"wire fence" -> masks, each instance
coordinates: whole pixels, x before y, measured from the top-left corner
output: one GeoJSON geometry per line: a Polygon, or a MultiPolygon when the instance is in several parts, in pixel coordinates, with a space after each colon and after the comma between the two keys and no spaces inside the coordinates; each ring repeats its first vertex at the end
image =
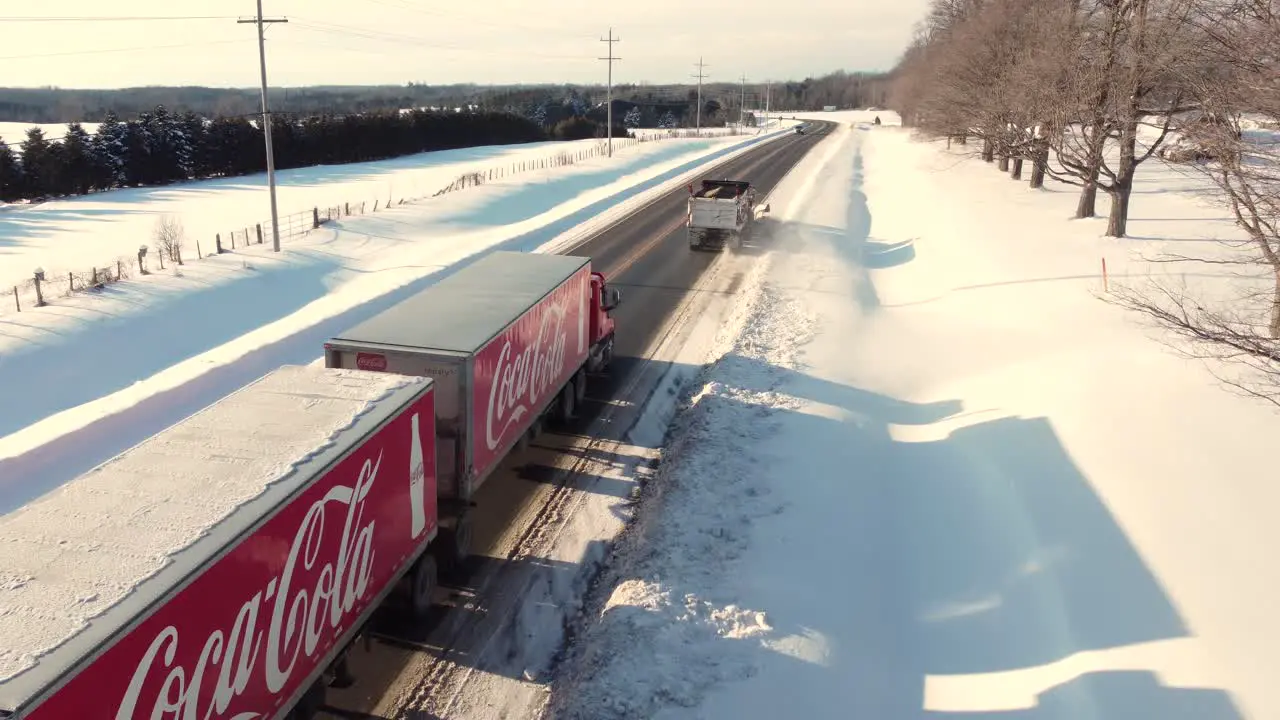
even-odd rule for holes
{"type": "MultiPolygon", "coordinates": [[[[80,293],[101,292],[115,283],[164,271],[174,271],[191,260],[191,250],[196,251],[194,260],[246,250],[261,245],[274,246],[273,226],[270,219],[250,225],[232,228],[209,239],[152,236],[150,246],[142,245],[135,255],[119,257],[86,270],[36,271],[31,278],[12,286],[9,292],[12,302],[0,303],[0,315],[31,310],[80,293]]],[[[609,155],[609,141],[602,139],[587,148],[557,153],[464,173],[430,195],[380,199],[327,207],[318,207],[279,216],[279,239],[281,244],[301,238],[317,228],[345,217],[363,215],[480,186],[490,182],[533,172],[565,167],[609,155]]],[[[723,137],[759,134],[761,128],[734,127],[697,130],[679,129],[646,131],[638,136],[613,139],[613,152],[655,142],[698,137],[723,137]]]]}

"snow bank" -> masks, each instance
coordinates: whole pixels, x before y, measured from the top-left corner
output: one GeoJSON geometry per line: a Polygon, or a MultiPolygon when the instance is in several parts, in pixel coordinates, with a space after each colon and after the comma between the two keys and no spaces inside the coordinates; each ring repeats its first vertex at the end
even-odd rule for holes
{"type": "Polygon", "coordinates": [[[153,437],[141,445],[18,510],[12,510],[30,497],[30,488],[5,481],[0,492],[0,542],[0,670],[0,682],[34,665],[36,659],[82,631],[90,620],[122,601],[137,585],[169,563],[174,554],[187,547],[240,506],[258,496],[329,445],[377,401],[417,380],[401,376],[285,367],[153,437]]]}
{"type": "MultiPolygon", "coordinates": [[[[697,707],[707,690],[718,683],[749,678],[755,673],[754,644],[773,631],[767,614],[736,602],[724,590],[733,568],[745,559],[752,522],[783,511],[757,456],[744,451],[770,438],[776,430],[773,413],[790,402],[775,391],[799,349],[813,332],[813,316],[806,309],[764,284],[772,262],[767,255],[754,264],[740,286],[737,303],[712,343],[712,363],[691,383],[675,421],[656,476],[645,483],[639,514],[617,545],[610,566],[598,583],[611,591],[588,610],[597,617],[577,639],[562,668],[548,715],[567,718],[652,717],[666,706],[697,707]]],[[[810,153],[770,196],[775,218],[785,222],[813,190],[828,152],[810,153]]],[[[663,396],[680,385],[681,378],[661,389],[634,432],[652,442],[667,416],[671,403],[663,396]]]]}
{"type": "Polygon", "coordinates": [[[1269,604],[1280,582],[1269,554],[1280,538],[1270,510],[1280,496],[1267,472],[1280,419],[1269,406],[1228,393],[1205,368],[1168,352],[1137,318],[1104,301],[1097,263],[1102,254],[1140,273],[1151,249],[1204,240],[1223,231],[1196,190],[1172,190],[1158,171],[1139,175],[1142,239],[1106,240],[1099,221],[1067,222],[1060,193],[1029,193],[979,162],[948,158],[892,127],[871,128],[849,112],[850,125],[805,162],[815,181],[773,201],[781,219],[766,274],[756,281],[742,320],[726,331],[726,355],[699,379],[642,505],[560,673],[549,717],[999,717],[1003,719],[1280,716],[1280,694],[1273,691],[1280,627],[1269,604]]]}

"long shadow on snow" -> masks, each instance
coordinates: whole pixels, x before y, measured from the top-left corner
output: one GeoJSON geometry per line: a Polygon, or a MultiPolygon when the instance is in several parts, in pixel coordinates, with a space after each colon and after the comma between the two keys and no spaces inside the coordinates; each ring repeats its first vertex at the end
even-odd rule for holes
{"type": "Polygon", "coordinates": [[[926,712],[921,717],[931,720],[1129,720],[1137,718],[1159,718],[1163,720],[1244,720],[1229,693],[1219,689],[1188,688],[1163,685],[1154,673],[1143,671],[1118,670],[1087,673],[1039,695],[1033,708],[1003,711],[947,712],[926,712]]]}
{"type": "MultiPolygon", "coordinates": [[[[531,251],[611,207],[627,197],[661,185],[672,178],[744,147],[753,146],[769,138],[764,136],[738,146],[727,148],[684,164],[636,186],[599,201],[546,226],[487,248],[449,267],[423,277],[367,303],[297,331],[287,337],[251,351],[236,360],[214,368],[182,386],[156,394],[120,412],[96,419],[86,426],[17,457],[0,459],[0,486],[6,501],[0,508],[1,513],[30,501],[193,413],[281,365],[311,363],[322,354],[324,341],[404,300],[495,250],[531,251]]],[[[136,378],[144,378],[173,364],[174,354],[169,362],[133,369],[136,378]]],[[[91,352],[85,352],[85,371],[98,367],[91,352]]],[[[102,395],[82,396],[83,403],[102,395]]],[[[25,379],[34,387],[39,382],[29,377],[25,379]]],[[[255,306],[259,318],[263,315],[262,308],[255,306]]],[[[256,328],[243,326],[242,333],[256,328]]],[[[189,350],[188,358],[199,353],[189,350]]],[[[217,346],[206,344],[206,350],[217,346]]]]}
{"type": "MultiPolygon", "coordinates": [[[[962,415],[959,400],[920,405],[731,354],[720,361],[742,370],[722,379],[755,390],[775,390],[841,409],[834,416],[778,410],[755,421],[773,424],[783,433],[774,447],[812,447],[816,451],[772,459],[765,450],[753,463],[771,476],[764,505],[776,505],[776,493],[784,494],[782,510],[761,508],[753,522],[751,552],[795,557],[795,562],[774,561],[767,566],[769,592],[747,586],[737,604],[768,613],[773,638],[823,637],[823,663],[803,661],[753,642],[724,638],[724,653],[745,652],[790,689],[783,697],[763,697],[750,686],[723,690],[752,704],[762,716],[827,717],[834,706],[851,715],[929,720],[954,717],[999,720],[1119,720],[1146,716],[1235,720],[1241,717],[1226,692],[1160,687],[1148,673],[1097,673],[1046,691],[1035,709],[1012,712],[957,713],[924,711],[925,677],[1001,672],[1046,665],[1078,653],[1188,636],[1188,630],[1159,583],[1063,447],[1046,418],[1005,417],[961,427],[938,439],[903,442],[890,436],[890,426],[925,426],[962,415]],[[805,523],[799,528],[787,513],[805,512],[805,523]],[[740,377],[761,379],[758,386],[735,381],[740,377]],[[778,483],[808,486],[778,491],[778,483]],[[831,558],[819,565],[798,558],[831,558]]],[[[718,393],[701,399],[707,412],[738,418],[757,415],[754,407],[718,393]]],[[[714,597],[722,587],[676,586],[671,596],[714,597]]],[[[608,611],[597,622],[627,627],[646,620],[608,611]]],[[[556,686],[556,694],[575,692],[568,684],[556,686]]],[[[574,678],[591,684],[591,672],[574,678]]],[[[642,505],[641,514],[662,511],[642,505]]]]}
{"type": "MultiPolygon", "coordinates": [[[[78,220],[92,220],[96,222],[119,220],[128,215],[150,214],[149,211],[134,209],[80,208],[73,205],[53,208],[46,208],[41,206],[0,213],[0,247],[21,247],[55,234],[45,225],[78,220]]],[[[35,268],[17,268],[20,272],[28,274],[24,279],[29,279],[35,268]]],[[[104,262],[111,260],[109,256],[100,259],[104,262]]],[[[7,277],[11,268],[6,266],[5,271],[7,277]]]]}
{"type": "MultiPolygon", "coordinates": [[[[144,305],[148,294],[154,296],[160,312],[131,314],[116,317],[105,313],[59,339],[44,341],[28,350],[0,357],[0,382],[6,401],[0,417],[0,438],[53,415],[144,381],[155,373],[217,347],[255,329],[288,316],[327,293],[325,278],[342,267],[324,254],[294,252],[284,266],[263,271],[247,271],[231,281],[195,286],[176,292],[148,291],[146,284],[134,284],[122,289],[109,287],[100,292],[124,299],[134,297],[144,305]]],[[[0,318],[0,328],[11,321],[0,318]]]]}

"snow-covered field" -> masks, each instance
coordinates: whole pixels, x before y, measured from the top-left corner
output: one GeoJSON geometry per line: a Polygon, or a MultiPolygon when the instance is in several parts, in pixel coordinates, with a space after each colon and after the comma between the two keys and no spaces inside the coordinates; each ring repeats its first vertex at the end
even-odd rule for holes
{"type": "MultiPolygon", "coordinates": [[[[279,365],[311,362],[320,356],[325,338],[439,279],[454,265],[490,248],[535,250],[572,241],[652,198],[711,162],[718,162],[785,133],[786,127],[772,134],[643,143],[615,155],[499,179],[479,187],[328,224],[274,254],[267,245],[185,264],[178,273],[160,273],[55,300],[51,306],[0,317],[0,479],[21,478],[22,497],[31,497],[83,471],[279,365]]],[[[222,197],[223,182],[190,183],[187,191],[211,204],[242,209],[249,190],[232,190],[233,199],[222,197]]],[[[117,203],[119,212],[154,212],[153,207],[106,193],[77,202],[117,203]]],[[[394,174],[405,160],[340,168],[358,175],[394,174]]],[[[331,193],[330,185],[317,185],[313,193],[331,193]]]]}
{"type": "MultiPolygon", "coordinates": [[[[12,122],[0,122],[0,138],[16,152],[21,153],[20,143],[24,141],[30,128],[39,126],[47,140],[60,139],[66,134],[67,123],[34,123],[12,122]]],[[[89,133],[95,133],[101,123],[86,122],[80,124],[89,133]]]]}
{"type": "Polygon", "coordinates": [[[1130,240],[1103,239],[1104,220],[1069,221],[1075,192],[1060,186],[1034,193],[983,164],[911,140],[899,127],[858,127],[871,113],[819,113],[813,118],[852,121],[814,152],[771,198],[777,225],[769,250],[743,285],[737,315],[722,329],[715,360],[692,385],[635,522],[616,549],[587,623],[558,672],[549,717],[735,718],[739,717],[1088,719],[1280,717],[1280,694],[1274,692],[1280,625],[1270,607],[1280,578],[1270,553],[1280,542],[1273,511],[1280,494],[1270,475],[1280,420],[1270,406],[1227,392],[1204,366],[1171,353],[1141,319],[1102,300],[1101,259],[1125,273],[1146,273],[1144,256],[1237,235],[1225,212],[1209,203],[1195,180],[1153,162],[1138,173],[1130,240]]]}
{"type": "MultiPolygon", "coordinates": [[[[133,259],[141,245],[153,246],[157,218],[170,215],[181,222],[186,238],[184,258],[213,252],[217,235],[228,249],[234,232],[243,248],[246,233],[256,242],[256,225],[261,222],[270,244],[270,210],[265,174],[114,191],[34,204],[0,205],[0,286],[7,295],[14,285],[29,285],[35,268],[43,269],[47,278],[59,284],[56,295],[65,293],[67,273],[112,266],[120,259],[137,275],[133,259]]],[[[464,174],[494,172],[513,182],[546,182],[546,169],[540,166],[560,156],[598,153],[599,140],[490,146],[418,154],[384,161],[281,170],[277,175],[277,193],[281,230],[286,242],[312,225],[312,210],[341,207],[355,214],[432,196],[464,174]]],[[[624,169],[668,161],[712,149],[735,138],[671,138],[656,136],[638,144],[633,140],[615,142],[615,154],[624,169]]],[[[0,306],[0,314],[14,313],[15,305],[10,298],[0,306]]],[[[23,299],[28,306],[34,305],[34,294],[23,299]]],[[[152,256],[148,267],[157,268],[157,260],[152,256]]],[[[598,163],[587,167],[600,171],[598,163]]]]}

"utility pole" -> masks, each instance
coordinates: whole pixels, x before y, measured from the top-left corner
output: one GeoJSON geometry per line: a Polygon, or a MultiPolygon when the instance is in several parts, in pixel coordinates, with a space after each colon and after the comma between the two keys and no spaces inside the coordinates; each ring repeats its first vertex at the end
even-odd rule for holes
{"type": "Polygon", "coordinates": [[[607,151],[608,157],[612,158],[612,66],[614,61],[622,59],[614,56],[613,51],[613,43],[620,42],[620,38],[614,38],[612,34],[612,28],[609,28],[609,33],[607,38],[602,38],[601,42],[608,43],[609,48],[608,57],[598,59],[608,61],[607,117],[607,139],[608,147],[607,151]]]}
{"type": "Polygon", "coordinates": [[[280,241],[277,206],[274,161],[272,142],[272,126],[268,103],[268,87],[265,57],[265,25],[269,23],[288,23],[287,18],[263,18],[263,0],[257,0],[257,13],[254,19],[241,18],[237,22],[241,24],[252,23],[257,25],[261,78],[262,130],[264,134],[271,213],[271,220],[273,240],[273,251],[280,252],[280,241]]]}
{"type": "Polygon", "coordinates": [[[700,135],[700,121],[702,105],[702,82],[706,75],[702,72],[706,66],[701,56],[697,64],[698,73],[692,76],[698,79],[697,93],[696,134],[700,135]]]}
{"type": "Polygon", "coordinates": [[[765,117],[765,126],[767,130],[769,124],[770,110],[771,83],[766,84],[766,94],[765,117]]]}
{"type": "Polygon", "coordinates": [[[739,125],[745,127],[745,99],[746,95],[745,91],[746,81],[745,73],[741,78],[741,89],[740,112],[740,118],[739,125]]]}

